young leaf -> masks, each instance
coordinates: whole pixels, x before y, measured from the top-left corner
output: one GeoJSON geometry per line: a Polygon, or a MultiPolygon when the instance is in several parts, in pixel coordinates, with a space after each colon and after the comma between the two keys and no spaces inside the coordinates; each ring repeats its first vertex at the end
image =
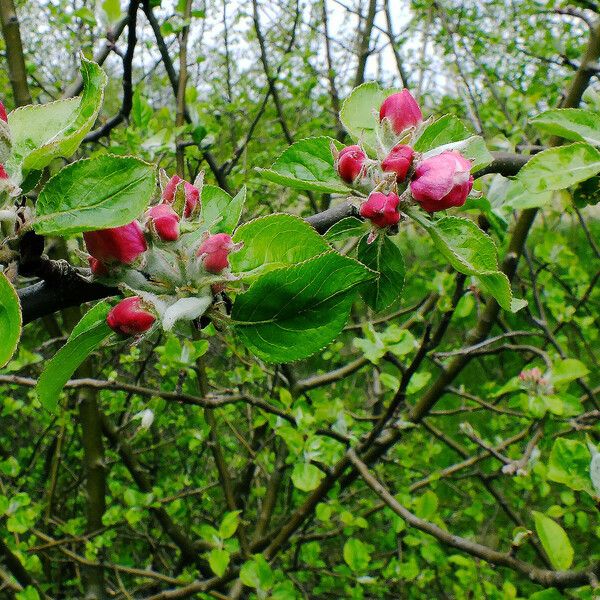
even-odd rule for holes
{"type": "Polygon", "coordinates": [[[288,362],[307,357],[321,349],[334,339],[342,329],[348,317],[358,286],[373,278],[374,274],[357,261],[340,255],[334,252],[329,252],[299,264],[267,273],[252,284],[246,293],[237,296],[232,312],[232,317],[239,335],[247,346],[260,357],[269,362],[288,362]]]}
{"type": "Polygon", "coordinates": [[[0,368],[4,366],[11,358],[15,350],[21,334],[22,319],[20,303],[15,289],[4,274],[0,271],[0,368]]]}
{"type": "Polygon", "coordinates": [[[377,273],[376,279],[361,289],[361,295],[367,304],[377,312],[381,312],[400,301],[404,284],[405,272],[404,258],[397,245],[386,235],[380,234],[373,243],[368,244],[366,236],[359,241],[357,252],[358,260],[377,273]]]}
{"type": "Polygon", "coordinates": [[[295,464],[291,477],[293,483],[295,487],[302,491],[307,492],[311,491],[317,488],[320,482],[325,475],[320,469],[309,463],[299,462],[295,464]]]}
{"type": "Polygon", "coordinates": [[[101,303],[103,308],[94,307],[93,317],[85,316],[76,327],[78,331],[76,335],[70,337],[67,342],[47,363],[37,382],[36,391],[43,407],[50,411],[55,411],[60,393],[65,384],[92,351],[113,332],[106,323],[106,316],[111,306],[106,303],[101,303]]]}
{"type": "Polygon", "coordinates": [[[328,193],[346,193],[350,190],[339,177],[334,167],[334,161],[330,145],[334,143],[338,149],[343,145],[327,137],[323,136],[300,140],[289,147],[277,158],[270,169],[257,169],[261,176],[273,182],[295,189],[305,190],[328,193]]]}
{"type": "Polygon", "coordinates": [[[589,110],[573,108],[555,109],[546,111],[535,117],[530,122],[542,130],[569,140],[578,141],[584,141],[596,146],[600,146],[600,114],[589,110]]]}
{"type": "Polygon", "coordinates": [[[327,230],[323,237],[329,242],[342,241],[352,237],[358,237],[363,235],[369,231],[369,227],[368,223],[355,217],[346,217],[336,223],[327,230]]]}
{"type": "Polygon", "coordinates": [[[67,235],[81,232],[115,227],[127,224],[140,215],[147,206],[155,190],[155,175],[153,166],[137,158],[103,155],[96,158],[80,160],[64,168],[48,181],[40,193],[36,206],[36,217],[32,225],[36,232],[43,235],[67,235]]]}
{"type": "Polygon", "coordinates": [[[352,570],[352,571],[356,573],[364,571],[367,569],[371,559],[370,554],[365,544],[360,540],[356,538],[351,538],[346,541],[343,550],[343,556],[345,561],[352,570]]]}
{"type": "Polygon", "coordinates": [[[518,180],[522,182],[527,189],[535,193],[539,193],[550,190],[558,190],[565,189],[579,182],[589,179],[600,172],[600,151],[589,144],[579,142],[572,144],[548,149],[534,156],[521,170],[518,175],[518,180]]]}
{"type": "Polygon", "coordinates": [[[238,527],[239,523],[239,516],[241,511],[233,511],[226,513],[226,514],[221,522],[219,529],[219,534],[222,539],[226,539],[232,536],[236,531],[238,527]]]}
{"type": "Polygon", "coordinates": [[[470,136],[469,131],[460,120],[456,116],[448,114],[443,116],[432,123],[423,131],[414,145],[415,152],[426,152],[440,146],[464,140],[470,136]]]}
{"type": "Polygon", "coordinates": [[[202,189],[201,202],[203,220],[210,229],[210,233],[226,233],[231,234],[237,225],[243,208],[246,196],[246,190],[245,185],[236,196],[232,198],[227,192],[216,186],[208,185],[204,185],[202,189]]]}
{"type": "Polygon", "coordinates": [[[532,511],[534,518],[536,531],[543,547],[548,556],[553,567],[557,570],[568,570],[573,562],[574,552],[568,537],[563,528],[556,522],[540,512],[532,511]]]}
{"type": "Polygon", "coordinates": [[[553,386],[566,384],[574,380],[585,376],[589,373],[589,369],[580,361],[576,359],[562,359],[553,365],[551,378],[553,386]]]}
{"type": "Polygon", "coordinates": [[[584,491],[593,496],[593,492],[589,469],[591,457],[590,452],[586,444],[578,440],[572,440],[565,438],[558,438],[554,442],[550,455],[548,466],[547,477],[549,480],[561,483],[574,490],[579,491],[584,491]]]}
{"type": "Polygon", "coordinates": [[[390,92],[383,91],[376,82],[369,82],[356,87],[344,101],[340,111],[340,120],[343,126],[354,139],[362,143],[370,149],[378,148],[377,136],[376,132],[379,126],[379,112],[381,105],[390,92]]]}
{"type": "Polygon", "coordinates": [[[213,572],[220,578],[225,572],[229,564],[230,558],[230,554],[226,549],[213,548],[208,554],[208,558],[210,567],[213,572]]]}
{"type": "Polygon", "coordinates": [[[296,264],[323,253],[331,249],[322,237],[307,223],[303,219],[291,215],[276,214],[256,219],[244,224],[238,228],[233,238],[234,242],[245,242],[240,251],[230,255],[230,261],[233,273],[245,277],[249,277],[282,267],[296,264]]]}
{"type": "Polygon", "coordinates": [[[57,157],[69,157],[76,151],[84,137],[93,126],[103,101],[103,94],[107,79],[105,73],[97,64],[82,57],[81,70],[83,82],[82,96],[50,103],[26,106],[11,112],[9,116],[9,123],[13,139],[13,154],[7,167],[9,172],[15,177],[19,171],[41,170],[57,157]]]}

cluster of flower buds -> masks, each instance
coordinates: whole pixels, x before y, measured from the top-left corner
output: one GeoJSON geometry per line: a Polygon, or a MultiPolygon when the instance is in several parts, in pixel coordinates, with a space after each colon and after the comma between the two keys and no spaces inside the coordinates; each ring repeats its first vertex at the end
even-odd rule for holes
{"type": "Polygon", "coordinates": [[[141,220],[135,220],[124,226],[84,233],[84,239],[89,256],[88,260],[94,277],[111,278],[142,295],[125,298],[109,312],[107,323],[115,331],[124,335],[136,335],[147,331],[160,315],[164,322],[174,323],[174,314],[186,316],[195,310],[194,301],[205,310],[214,295],[223,290],[226,281],[234,277],[230,274],[229,254],[240,249],[242,245],[234,243],[229,235],[224,233],[211,234],[206,232],[201,240],[189,244],[179,230],[183,221],[196,219],[200,212],[200,188],[175,175],[169,180],[164,176],[160,202],[148,208],[141,220]],[[197,289],[196,298],[180,298],[177,289],[197,289]],[[159,300],[153,305],[147,298],[157,298],[156,293],[167,301],[159,300]],[[152,287],[158,282],[162,285],[161,292],[152,287]],[[173,308],[179,299],[181,304],[173,308]]]}
{"type": "MultiPolygon", "coordinates": [[[[470,173],[471,163],[458,152],[449,150],[427,157],[415,152],[412,146],[422,128],[423,119],[420,107],[407,89],[387,97],[380,107],[379,116],[383,131],[389,131],[395,139],[394,146],[381,151],[379,160],[371,160],[361,146],[353,145],[334,152],[335,167],[340,178],[348,184],[371,187],[372,191],[360,209],[360,214],[371,221],[374,227],[380,229],[396,225],[400,219],[400,206],[402,202],[414,201],[429,213],[463,205],[473,186],[473,178],[470,173]],[[400,185],[402,189],[398,196],[400,185]]],[[[385,144],[380,138],[382,149],[385,144]]]]}
{"type": "Polygon", "coordinates": [[[518,379],[525,388],[530,389],[539,393],[544,393],[549,394],[553,393],[552,385],[548,377],[546,377],[540,369],[536,367],[532,368],[533,369],[524,370],[519,373],[518,379]]]}

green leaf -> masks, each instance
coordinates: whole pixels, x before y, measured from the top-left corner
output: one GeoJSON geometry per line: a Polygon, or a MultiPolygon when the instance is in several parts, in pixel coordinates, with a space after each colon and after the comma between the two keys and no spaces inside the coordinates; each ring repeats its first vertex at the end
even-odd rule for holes
{"type": "Polygon", "coordinates": [[[515,210],[522,210],[528,208],[536,208],[545,206],[550,203],[553,197],[553,191],[546,191],[539,193],[534,193],[527,189],[521,180],[516,179],[512,180],[496,174],[491,188],[488,193],[488,198],[493,205],[501,209],[505,212],[509,212],[515,210]]]}
{"type": "Polygon", "coordinates": [[[257,169],[261,176],[273,182],[295,189],[329,193],[345,193],[350,190],[339,177],[334,167],[334,161],[330,145],[334,143],[339,150],[343,145],[328,137],[323,136],[304,139],[294,143],[277,158],[270,169],[257,169]]]}
{"type": "Polygon", "coordinates": [[[568,537],[563,528],[553,520],[541,513],[536,511],[532,511],[534,518],[536,531],[542,545],[551,563],[556,570],[568,570],[573,562],[574,552],[568,537]]]}
{"type": "Polygon", "coordinates": [[[153,109],[142,94],[141,86],[138,86],[133,94],[131,115],[133,122],[136,127],[143,128],[147,126],[154,113],[153,109]]]}
{"type": "Polygon", "coordinates": [[[323,237],[329,242],[342,241],[352,237],[358,237],[363,235],[369,231],[370,227],[366,221],[363,221],[355,217],[346,217],[336,223],[327,230],[323,237]]]}
{"type": "Polygon", "coordinates": [[[105,320],[111,308],[111,304],[107,301],[100,301],[86,312],[76,325],[73,328],[69,336],[67,341],[70,341],[77,336],[94,327],[99,323],[105,320]]]}
{"type": "Polygon", "coordinates": [[[253,220],[239,227],[233,237],[234,242],[244,242],[244,246],[240,251],[230,255],[231,270],[236,274],[245,277],[250,277],[282,267],[296,264],[328,251],[329,247],[322,237],[307,223],[303,219],[291,215],[275,214],[253,220]]]}
{"type": "Polygon", "coordinates": [[[573,108],[559,109],[549,110],[533,118],[530,122],[542,130],[569,140],[578,141],[584,141],[596,146],[600,145],[600,114],[589,110],[573,108]]]}
{"type": "Polygon", "coordinates": [[[221,522],[219,529],[219,535],[222,539],[226,539],[232,536],[236,531],[238,527],[239,523],[239,516],[242,511],[231,511],[226,514],[221,522]]]}
{"type": "Polygon", "coordinates": [[[237,225],[246,199],[246,186],[243,187],[233,199],[229,194],[217,186],[209,185],[204,185],[202,189],[201,201],[202,211],[202,218],[209,229],[211,233],[226,233],[231,234],[237,225]]]}
{"type": "Polygon", "coordinates": [[[121,17],[121,11],[120,0],[104,0],[102,3],[102,9],[105,14],[107,18],[109,23],[116,23],[121,17]]]}
{"type": "Polygon", "coordinates": [[[430,221],[414,211],[408,213],[427,230],[437,248],[456,270],[464,274],[477,277],[484,292],[493,296],[503,309],[515,312],[525,305],[526,301],[513,299],[509,281],[505,274],[498,270],[497,253],[493,240],[486,234],[472,221],[458,217],[443,217],[435,221],[430,221]]]}
{"type": "Polygon", "coordinates": [[[82,58],[81,70],[83,81],[83,91],[80,97],[62,100],[42,105],[32,105],[19,108],[9,114],[9,123],[13,139],[13,154],[8,165],[8,171],[15,177],[19,171],[41,170],[57,157],[70,157],[77,149],[85,136],[93,126],[103,101],[103,94],[107,79],[105,73],[96,63],[82,58]]]}
{"type": "Polygon", "coordinates": [[[356,538],[349,538],[344,545],[343,554],[344,559],[353,572],[358,573],[365,571],[368,567],[371,559],[370,554],[365,544],[360,540],[356,538]]]}
{"type": "Polygon", "coordinates": [[[317,488],[325,475],[321,470],[314,465],[309,463],[300,462],[295,464],[291,477],[293,483],[295,487],[302,491],[307,492],[311,491],[317,488]]]}
{"type": "Polygon", "coordinates": [[[521,170],[518,175],[518,180],[522,182],[527,189],[535,193],[540,193],[550,190],[559,190],[567,188],[579,182],[589,179],[600,172],[600,151],[586,143],[577,142],[573,144],[549,149],[535,155],[521,170]]]}
{"type": "Polygon", "coordinates": [[[585,443],[577,440],[572,440],[565,438],[558,438],[554,442],[550,455],[548,466],[547,477],[549,480],[561,483],[574,490],[579,491],[584,491],[593,496],[595,495],[592,486],[590,475],[590,462],[592,457],[588,448],[585,443]]]}
{"type": "Polygon", "coordinates": [[[553,365],[552,370],[551,381],[554,386],[566,384],[576,379],[584,377],[589,373],[589,369],[580,361],[576,359],[562,359],[553,365]]]}
{"type": "Polygon", "coordinates": [[[356,87],[344,101],[340,111],[340,121],[351,136],[371,150],[378,148],[377,133],[379,126],[379,110],[384,100],[391,92],[383,91],[376,82],[369,82],[356,87]]]}
{"type": "Polygon", "coordinates": [[[307,357],[323,348],[339,334],[347,320],[358,286],[373,278],[374,274],[357,261],[340,255],[334,252],[330,252],[299,264],[267,273],[252,284],[246,293],[238,295],[233,306],[232,317],[239,335],[247,346],[260,357],[270,362],[288,362],[307,357]]]}
{"type": "Polygon", "coordinates": [[[470,136],[468,129],[463,124],[456,116],[447,114],[441,117],[427,127],[424,130],[414,145],[415,152],[426,152],[443,145],[464,140],[470,136]]]}
{"type": "Polygon", "coordinates": [[[549,588],[536,592],[529,596],[528,600],[564,600],[564,596],[555,588],[549,588]]]}
{"type": "Polygon", "coordinates": [[[83,317],[84,324],[78,323],[79,333],[69,338],[67,342],[47,363],[38,380],[36,387],[37,394],[43,407],[50,411],[56,411],[59,395],[63,387],[76,370],[93,350],[99,346],[112,332],[106,323],[106,313],[94,306],[94,319],[83,317]]]}
{"type": "Polygon", "coordinates": [[[18,296],[14,288],[7,278],[4,273],[0,272],[0,341],[0,368],[4,366],[11,358],[17,346],[21,333],[22,319],[20,303],[18,296]]]}
{"type": "Polygon", "coordinates": [[[229,564],[230,560],[230,553],[226,550],[217,548],[213,548],[208,554],[208,558],[210,567],[213,572],[220,578],[225,572],[229,564]]]}
{"type": "Polygon", "coordinates": [[[400,301],[404,285],[405,271],[404,259],[397,245],[385,234],[381,233],[373,243],[368,244],[366,235],[359,242],[357,253],[358,260],[377,273],[376,279],[361,289],[361,295],[367,304],[377,312],[381,312],[400,301]]]}
{"type": "Polygon", "coordinates": [[[265,591],[270,589],[273,585],[274,581],[274,575],[269,564],[261,554],[255,554],[251,560],[245,562],[240,569],[240,579],[244,585],[265,591]]]}
{"type": "Polygon", "coordinates": [[[147,206],[155,190],[155,175],[153,166],[137,158],[103,155],[96,158],[80,160],[64,168],[48,181],[40,193],[36,206],[36,217],[32,225],[36,232],[43,235],[67,235],[86,231],[110,228],[125,225],[139,216],[147,206]]]}

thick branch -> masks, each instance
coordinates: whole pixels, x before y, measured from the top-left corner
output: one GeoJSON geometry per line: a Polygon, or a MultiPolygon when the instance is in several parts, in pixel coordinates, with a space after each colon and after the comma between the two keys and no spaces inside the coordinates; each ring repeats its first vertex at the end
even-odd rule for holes
{"type": "Polygon", "coordinates": [[[600,574],[600,563],[593,564],[589,570],[579,571],[554,571],[540,568],[516,558],[507,553],[503,553],[488,547],[450,533],[434,524],[419,518],[399,503],[389,491],[371,474],[367,466],[361,461],[353,450],[348,450],[348,457],[366,483],[386,504],[393,511],[410,525],[433,536],[442,543],[493,564],[510,568],[523,574],[532,580],[546,587],[566,588],[587,585],[600,574]]]}
{"type": "Polygon", "coordinates": [[[6,47],[6,53],[9,75],[14,97],[15,105],[20,106],[31,104],[32,101],[27,81],[27,73],[25,64],[19,23],[13,0],[0,0],[0,19],[2,27],[2,31],[6,47]]]}

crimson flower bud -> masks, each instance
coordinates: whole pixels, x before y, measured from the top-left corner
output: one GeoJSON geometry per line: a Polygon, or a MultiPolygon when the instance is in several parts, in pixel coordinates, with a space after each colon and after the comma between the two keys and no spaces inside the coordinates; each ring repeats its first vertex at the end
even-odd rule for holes
{"type": "Polygon", "coordinates": [[[126,264],[130,264],[141,254],[148,248],[140,225],[136,220],[126,225],[114,228],[88,232],[83,234],[87,249],[90,254],[99,261],[103,263],[107,263],[116,262],[126,264]]]}
{"type": "Polygon", "coordinates": [[[188,182],[183,180],[178,175],[173,175],[163,190],[162,198],[164,203],[171,204],[175,201],[177,186],[183,181],[183,185],[185,200],[184,216],[187,218],[193,213],[200,200],[200,192],[195,186],[188,182]]]}
{"type": "Polygon", "coordinates": [[[88,256],[88,261],[92,274],[96,276],[101,277],[108,275],[109,271],[105,264],[100,261],[92,256],[88,256]]]}
{"type": "Polygon", "coordinates": [[[0,164],[0,179],[9,179],[9,176],[5,169],[4,165],[0,164]]]}
{"type": "Polygon", "coordinates": [[[424,210],[431,213],[453,207],[463,205],[472,188],[474,180],[470,173],[471,162],[465,158],[457,151],[447,151],[426,159],[417,165],[410,187],[413,198],[419,203],[424,210]]]}
{"type": "Polygon", "coordinates": [[[392,192],[388,194],[380,192],[372,192],[364,203],[360,206],[360,214],[371,221],[376,227],[383,228],[397,224],[400,218],[398,210],[399,198],[397,194],[392,192]]]}
{"type": "Polygon", "coordinates": [[[0,103],[0,119],[6,122],[8,122],[8,118],[6,109],[3,103],[1,101],[0,103]]]}
{"type": "Polygon", "coordinates": [[[238,250],[242,244],[234,244],[231,237],[227,234],[221,233],[209,236],[200,246],[197,252],[197,256],[201,257],[205,270],[214,274],[219,274],[224,270],[229,267],[228,255],[233,251],[238,250]]]}
{"type": "Polygon", "coordinates": [[[380,108],[380,122],[385,118],[389,119],[394,133],[399,134],[410,127],[414,127],[422,122],[422,113],[419,106],[413,97],[407,89],[403,89],[401,92],[390,95],[385,99],[380,108]]]}
{"type": "Polygon", "coordinates": [[[140,334],[148,330],[152,326],[156,319],[154,315],[143,307],[142,300],[139,296],[132,296],[124,299],[111,309],[107,316],[107,323],[111,329],[118,333],[126,335],[133,335],[140,334]]]}
{"type": "Polygon", "coordinates": [[[146,213],[149,224],[161,240],[166,241],[176,241],[179,236],[179,225],[180,217],[169,204],[158,204],[150,208],[146,213]]]}
{"type": "Polygon", "coordinates": [[[340,151],[336,163],[336,168],[339,175],[342,180],[348,183],[353,183],[359,176],[362,170],[367,157],[363,150],[357,145],[353,145],[344,148],[340,151]]]}
{"type": "Polygon", "coordinates": [[[395,172],[397,182],[403,182],[405,179],[412,163],[414,152],[410,146],[399,144],[398,143],[390,152],[386,158],[382,161],[381,165],[384,172],[395,172]]]}

